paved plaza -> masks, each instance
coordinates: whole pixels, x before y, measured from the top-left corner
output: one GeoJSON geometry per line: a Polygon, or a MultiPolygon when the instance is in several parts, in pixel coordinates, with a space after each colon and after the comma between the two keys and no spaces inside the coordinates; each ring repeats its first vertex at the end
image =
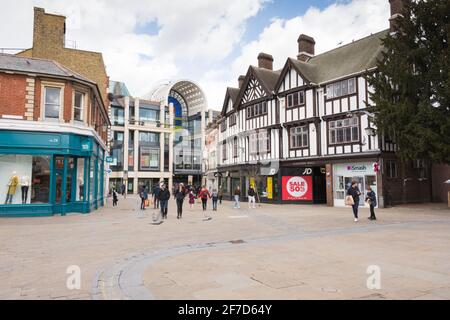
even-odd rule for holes
{"type": "Polygon", "coordinates": [[[240,210],[232,209],[232,202],[224,202],[217,213],[208,211],[212,219],[207,221],[198,203],[193,210],[185,204],[184,218],[177,221],[174,201],[169,204],[169,219],[161,225],[152,225],[153,208],[140,212],[137,198],[120,199],[118,207],[112,209],[110,200],[107,206],[89,215],[74,215],[45,218],[0,219],[0,299],[450,299],[450,211],[443,205],[415,205],[377,210],[378,222],[367,221],[368,209],[362,209],[360,222],[354,223],[350,208],[331,208],[323,206],[264,204],[254,210],[249,210],[244,204],[240,210]],[[66,285],[69,266],[79,266],[81,273],[81,289],[69,290],[66,285]],[[378,269],[381,289],[370,290],[367,285],[370,268],[378,269]]]}

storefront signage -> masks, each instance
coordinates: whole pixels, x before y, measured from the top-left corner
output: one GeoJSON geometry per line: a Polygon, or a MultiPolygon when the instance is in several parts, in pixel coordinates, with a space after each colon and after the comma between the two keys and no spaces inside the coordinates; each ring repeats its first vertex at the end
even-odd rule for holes
{"type": "Polygon", "coordinates": [[[110,156],[107,156],[109,157],[105,157],[107,158],[105,159],[107,163],[113,163],[114,162],[114,158],[110,156]]]}
{"type": "Polygon", "coordinates": [[[267,198],[269,199],[273,199],[273,178],[271,177],[267,177],[267,198]]]}
{"type": "Polygon", "coordinates": [[[367,170],[367,169],[366,165],[351,165],[347,166],[347,168],[348,171],[357,172],[355,171],[360,172],[366,172],[367,170]]]}
{"type": "Polygon", "coordinates": [[[313,173],[313,169],[311,168],[305,168],[302,174],[303,175],[312,175],[313,173]]]}
{"type": "Polygon", "coordinates": [[[300,201],[304,200],[309,201],[313,200],[313,195],[312,176],[283,176],[282,181],[282,200],[287,201],[300,201]]]}

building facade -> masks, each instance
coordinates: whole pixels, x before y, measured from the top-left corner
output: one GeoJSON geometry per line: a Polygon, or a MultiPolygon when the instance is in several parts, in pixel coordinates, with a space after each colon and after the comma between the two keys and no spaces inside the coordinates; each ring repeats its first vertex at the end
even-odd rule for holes
{"type": "Polygon", "coordinates": [[[105,178],[104,173],[105,166],[104,160],[107,150],[107,131],[110,123],[100,90],[96,83],[53,61],[33,58],[26,58],[10,55],[0,55],[0,175],[5,180],[0,185],[0,216],[43,216],[73,212],[87,213],[104,205],[105,178]]]}
{"type": "Polygon", "coordinates": [[[203,160],[203,147],[205,143],[205,126],[218,113],[207,109],[207,101],[200,87],[191,81],[184,80],[160,84],[142,99],[131,97],[125,85],[119,82],[110,82],[110,116],[112,124],[111,133],[109,138],[112,163],[110,163],[109,188],[125,185],[129,194],[137,194],[145,184],[150,191],[157,183],[165,182],[171,189],[174,183],[183,183],[193,185],[201,185],[206,163],[203,160]]]}
{"type": "Polygon", "coordinates": [[[171,186],[173,182],[173,150],[170,146],[173,139],[173,134],[171,125],[173,116],[169,109],[158,101],[152,101],[131,97],[124,83],[110,81],[111,102],[110,111],[110,117],[112,124],[109,141],[110,153],[112,161],[109,165],[110,171],[109,176],[109,192],[114,186],[119,190],[123,183],[129,194],[137,194],[143,185],[150,190],[162,181],[171,186]]]}
{"type": "MultiPolygon", "coordinates": [[[[273,71],[273,57],[262,52],[258,57],[258,67],[250,66],[246,75],[239,78],[239,88],[227,88],[220,124],[219,145],[221,152],[219,159],[219,170],[222,175],[222,184],[229,197],[238,184],[245,195],[250,184],[255,186],[261,201],[268,201],[280,203],[326,203],[331,206],[344,206],[344,198],[351,181],[356,181],[364,194],[369,186],[377,193],[379,206],[405,202],[426,201],[431,200],[430,165],[420,160],[409,163],[400,163],[395,154],[396,144],[376,129],[373,117],[366,109],[372,102],[370,97],[371,89],[366,80],[366,75],[375,70],[377,61],[383,52],[382,38],[395,29],[388,29],[319,55],[315,55],[315,39],[306,35],[301,35],[298,40],[299,53],[296,59],[289,58],[281,70],[273,71]]],[[[402,9],[401,0],[391,1],[392,11],[391,25],[402,9]]],[[[361,197],[361,206],[365,205],[365,197],[361,197]]]]}

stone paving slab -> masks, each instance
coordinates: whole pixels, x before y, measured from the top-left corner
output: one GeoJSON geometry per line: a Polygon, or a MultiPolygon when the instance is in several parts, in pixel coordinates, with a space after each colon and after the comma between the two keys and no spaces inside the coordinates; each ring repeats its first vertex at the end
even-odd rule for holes
{"type": "Polygon", "coordinates": [[[314,299],[376,299],[381,297],[390,299],[449,298],[450,242],[450,211],[437,206],[412,206],[378,210],[379,221],[372,223],[363,217],[369,213],[362,210],[360,223],[354,224],[349,208],[330,208],[323,206],[285,205],[281,206],[264,204],[255,210],[233,210],[231,202],[225,202],[216,214],[211,212],[212,220],[205,222],[203,213],[197,203],[192,210],[186,208],[182,221],[174,218],[175,204],[172,200],[169,206],[169,220],[158,226],[152,224],[153,209],[140,212],[138,198],[120,199],[118,208],[112,208],[111,204],[89,215],[75,215],[38,218],[0,219],[0,299],[125,299],[134,298],[157,299],[314,299]],[[379,292],[368,291],[364,286],[367,276],[364,272],[367,265],[378,263],[385,274],[382,279],[388,287],[379,292]],[[68,290],[66,268],[71,265],[78,265],[81,269],[81,290],[68,290]]]}

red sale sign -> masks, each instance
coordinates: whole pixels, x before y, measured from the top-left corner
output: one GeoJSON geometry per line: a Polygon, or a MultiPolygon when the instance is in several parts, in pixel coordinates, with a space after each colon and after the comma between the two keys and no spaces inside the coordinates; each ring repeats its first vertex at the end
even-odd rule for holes
{"type": "Polygon", "coordinates": [[[282,176],[282,200],[289,201],[297,201],[306,200],[313,201],[313,195],[312,176],[296,176],[292,177],[288,176],[282,176]]]}

